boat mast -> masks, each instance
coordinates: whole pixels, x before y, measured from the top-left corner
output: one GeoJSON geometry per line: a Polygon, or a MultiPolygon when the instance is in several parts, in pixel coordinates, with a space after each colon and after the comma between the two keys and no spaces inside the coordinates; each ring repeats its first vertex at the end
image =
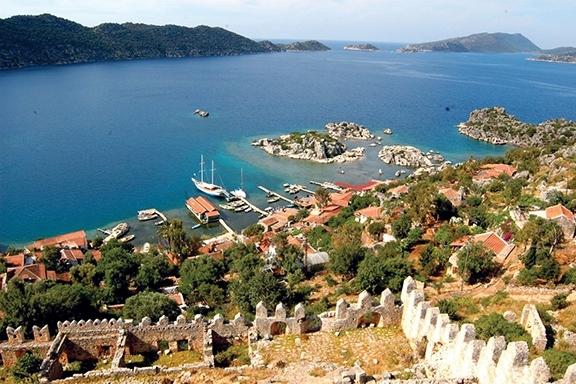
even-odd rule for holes
{"type": "Polygon", "coordinates": [[[200,172],[201,178],[201,182],[203,182],[204,168],[204,164],[203,155],[201,155],[201,164],[200,162],[201,167],[200,172]]]}
{"type": "Polygon", "coordinates": [[[212,171],[211,169],[212,175],[212,179],[211,183],[214,185],[214,162],[212,159],[212,171]]]}
{"type": "Polygon", "coordinates": [[[241,190],[244,190],[243,173],[243,168],[241,168],[241,190]]]}

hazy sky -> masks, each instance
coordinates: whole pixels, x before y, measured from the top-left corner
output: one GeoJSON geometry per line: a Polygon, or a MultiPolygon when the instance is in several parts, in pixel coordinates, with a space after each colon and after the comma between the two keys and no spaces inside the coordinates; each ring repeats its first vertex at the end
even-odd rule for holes
{"type": "Polygon", "coordinates": [[[33,15],[48,13],[75,21],[86,26],[94,26],[104,22],[136,22],[159,25],[172,24],[192,27],[199,25],[219,26],[253,39],[342,40],[368,42],[390,42],[413,43],[432,41],[484,32],[521,33],[541,48],[551,48],[561,46],[576,46],[576,1],[572,0],[310,0],[71,0],[0,0],[0,19],[16,15],[33,15]]]}

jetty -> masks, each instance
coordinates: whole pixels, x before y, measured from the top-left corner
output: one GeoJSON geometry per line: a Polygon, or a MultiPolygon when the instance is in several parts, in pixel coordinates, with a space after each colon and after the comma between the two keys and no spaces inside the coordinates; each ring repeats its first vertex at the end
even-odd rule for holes
{"type": "Polygon", "coordinates": [[[289,203],[294,204],[294,201],[284,196],[283,196],[276,192],[270,190],[262,186],[258,186],[258,188],[265,192],[267,195],[271,195],[276,196],[283,200],[288,202],[289,203]]]}
{"type": "Polygon", "coordinates": [[[310,184],[317,185],[323,187],[327,189],[331,189],[337,191],[342,191],[343,189],[343,188],[333,183],[328,182],[324,182],[310,181],[310,184]]]}
{"type": "Polygon", "coordinates": [[[245,198],[243,197],[237,196],[239,197],[237,198],[250,207],[255,211],[263,215],[267,215],[268,213],[251,203],[245,198]]]}

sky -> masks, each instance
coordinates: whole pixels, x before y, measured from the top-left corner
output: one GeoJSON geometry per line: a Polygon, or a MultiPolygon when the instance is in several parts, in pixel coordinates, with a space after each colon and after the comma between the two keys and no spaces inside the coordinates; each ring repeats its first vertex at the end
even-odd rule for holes
{"type": "Polygon", "coordinates": [[[0,19],[16,15],[34,15],[48,13],[71,20],[90,27],[106,22],[124,23],[129,22],[159,25],[172,24],[190,27],[205,25],[223,28],[255,40],[269,39],[307,40],[324,40],[373,42],[421,43],[485,32],[521,33],[542,49],[547,49],[562,46],[576,46],[576,1],[571,0],[226,0],[0,0],[0,19]]]}

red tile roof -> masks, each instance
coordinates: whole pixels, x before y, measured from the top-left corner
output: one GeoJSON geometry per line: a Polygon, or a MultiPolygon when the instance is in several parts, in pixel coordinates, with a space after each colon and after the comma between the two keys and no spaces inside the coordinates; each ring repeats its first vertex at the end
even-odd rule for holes
{"type": "Polygon", "coordinates": [[[410,188],[406,185],[400,185],[400,186],[393,188],[389,189],[388,192],[396,196],[398,196],[401,194],[403,194],[408,193],[410,188]]]}
{"type": "Polygon", "coordinates": [[[79,249],[63,249],[59,252],[61,253],[61,257],[62,259],[66,259],[73,262],[80,262],[84,259],[84,255],[82,251],[79,249]]]}
{"type": "Polygon", "coordinates": [[[553,219],[562,216],[564,216],[573,221],[574,221],[574,217],[573,213],[561,204],[557,204],[557,205],[550,207],[546,208],[546,218],[549,219],[553,219]]]}
{"type": "Polygon", "coordinates": [[[369,207],[356,211],[356,215],[361,215],[366,217],[374,219],[378,219],[380,217],[381,209],[380,207],[374,206],[369,206],[369,207]]]}
{"type": "Polygon", "coordinates": [[[52,245],[59,247],[68,247],[73,248],[86,247],[87,243],[86,234],[84,230],[79,231],[61,235],[55,237],[38,240],[33,243],[33,249],[41,249],[45,246],[52,245]]]}
{"type": "Polygon", "coordinates": [[[486,164],[481,167],[481,171],[476,175],[472,178],[479,180],[482,180],[492,178],[497,178],[501,174],[506,174],[509,176],[513,176],[516,171],[516,168],[510,165],[502,164],[486,164]]]}
{"type": "MultiPolygon", "coordinates": [[[[7,268],[7,273],[8,279],[15,278],[22,280],[28,280],[33,282],[47,278],[47,272],[44,264],[41,263],[37,264],[33,264],[25,266],[13,268],[7,268]]],[[[55,275],[54,278],[55,281],[55,275]]]]}
{"type": "Polygon", "coordinates": [[[355,194],[356,192],[352,190],[347,190],[339,192],[330,194],[331,200],[331,204],[336,205],[343,207],[344,207],[348,206],[351,199],[355,194]]]}
{"type": "Polygon", "coordinates": [[[25,265],[25,254],[21,253],[17,255],[13,255],[5,256],[5,260],[7,264],[11,267],[21,267],[25,265]]]}
{"type": "Polygon", "coordinates": [[[482,245],[491,250],[497,255],[505,249],[508,244],[501,238],[493,232],[489,232],[487,233],[481,234],[474,236],[474,241],[477,242],[482,243],[482,245]]]}

